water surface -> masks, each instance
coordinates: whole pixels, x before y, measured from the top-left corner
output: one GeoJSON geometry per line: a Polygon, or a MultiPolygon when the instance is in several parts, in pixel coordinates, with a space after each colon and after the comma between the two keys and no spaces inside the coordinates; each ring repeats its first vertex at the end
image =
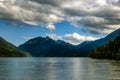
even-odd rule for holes
{"type": "Polygon", "coordinates": [[[98,60],[87,58],[0,58],[0,80],[120,80],[120,61],[116,61],[102,60],[98,60]]]}

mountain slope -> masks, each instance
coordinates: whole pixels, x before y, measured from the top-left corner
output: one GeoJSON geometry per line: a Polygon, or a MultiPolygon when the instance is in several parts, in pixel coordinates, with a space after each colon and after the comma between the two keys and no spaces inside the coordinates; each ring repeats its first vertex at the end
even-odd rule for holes
{"type": "MultiPolygon", "coordinates": [[[[82,54],[85,55],[90,56],[90,52],[94,50],[98,47],[106,44],[110,41],[115,39],[116,37],[120,36],[120,29],[117,30],[111,33],[104,38],[93,41],[89,42],[88,44],[84,45],[80,48],[80,50],[81,56],[82,54]]],[[[81,45],[81,44],[80,43],[80,45],[81,45]]]]}
{"type": "Polygon", "coordinates": [[[28,41],[22,45],[19,46],[19,50],[20,49],[27,52],[31,53],[32,56],[37,57],[74,57],[79,55],[79,53],[72,47],[74,46],[70,44],[63,41],[59,40],[56,41],[51,39],[52,38],[46,37],[47,38],[38,37],[33,39],[32,39],[28,41]]]}
{"type": "Polygon", "coordinates": [[[116,40],[111,41],[107,44],[99,47],[91,53],[91,57],[93,58],[106,59],[115,59],[120,60],[120,36],[115,39],[116,40]]]}
{"type": "Polygon", "coordinates": [[[20,51],[13,45],[10,43],[6,41],[1,37],[0,38],[0,57],[25,57],[26,55],[20,51]]]}
{"type": "Polygon", "coordinates": [[[98,47],[108,43],[110,41],[114,39],[118,36],[120,36],[120,29],[117,30],[111,33],[107,36],[104,38],[93,41],[86,41],[84,42],[79,45],[75,46],[60,40],[55,41],[48,37],[45,38],[39,37],[32,39],[23,44],[18,47],[21,50],[31,53],[32,56],[37,57],[88,57],[90,56],[90,52],[94,50],[98,47]]]}

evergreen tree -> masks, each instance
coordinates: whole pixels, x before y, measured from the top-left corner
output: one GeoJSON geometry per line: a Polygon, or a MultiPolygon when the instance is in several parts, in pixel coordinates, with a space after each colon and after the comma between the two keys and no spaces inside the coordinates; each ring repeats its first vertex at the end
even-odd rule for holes
{"type": "Polygon", "coordinates": [[[116,40],[111,41],[107,44],[99,47],[95,50],[91,52],[91,57],[93,58],[106,59],[113,59],[120,60],[120,36],[115,39],[116,40]]]}

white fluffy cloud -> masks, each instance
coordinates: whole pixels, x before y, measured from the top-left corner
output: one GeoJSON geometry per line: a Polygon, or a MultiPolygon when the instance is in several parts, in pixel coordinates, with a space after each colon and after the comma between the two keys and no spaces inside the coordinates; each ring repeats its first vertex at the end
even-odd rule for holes
{"type": "MultiPolygon", "coordinates": [[[[55,25],[53,24],[60,22],[64,21],[64,20],[69,22],[73,25],[78,27],[83,28],[87,30],[92,33],[109,33],[117,28],[113,26],[116,25],[120,25],[120,0],[3,0],[1,1],[0,2],[0,19],[14,20],[22,22],[26,24],[33,25],[38,25],[47,29],[51,30],[55,30],[55,25]]],[[[120,28],[120,26],[116,27],[119,28],[120,28]]]]}
{"type": "Polygon", "coordinates": [[[77,45],[85,41],[92,41],[98,39],[97,37],[89,36],[80,35],[77,33],[73,33],[71,34],[67,34],[63,36],[59,36],[54,34],[48,34],[46,35],[55,40],[63,40],[74,45],[77,45]]]}

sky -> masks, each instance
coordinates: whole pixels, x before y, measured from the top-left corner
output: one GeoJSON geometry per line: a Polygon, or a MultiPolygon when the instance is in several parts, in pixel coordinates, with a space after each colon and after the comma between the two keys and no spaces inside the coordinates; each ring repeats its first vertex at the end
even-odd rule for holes
{"type": "Polygon", "coordinates": [[[119,28],[120,28],[120,0],[0,0],[0,36],[17,46],[18,46],[28,40],[37,37],[41,36],[44,37],[48,36],[53,39],[56,40],[60,39],[75,45],[79,44],[85,41],[91,41],[105,37],[106,35],[119,28]]]}

